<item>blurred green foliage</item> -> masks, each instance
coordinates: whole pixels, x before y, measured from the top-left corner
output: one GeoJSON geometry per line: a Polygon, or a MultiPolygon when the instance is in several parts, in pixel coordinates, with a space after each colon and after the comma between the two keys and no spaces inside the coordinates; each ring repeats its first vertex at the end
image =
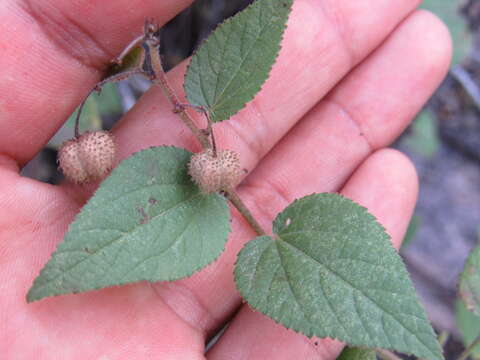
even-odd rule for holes
{"type": "MultiPolygon", "coordinates": [[[[466,348],[480,335],[480,317],[469,311],[465,306],[461,300],[457,300],[455,305],[456,317],[457,325],[461,333],[463,342],[466,348]]],[[[480,345],[477,345],[472,353],[472,357],[476,360],[480,360],[480,345]]]]}
{"type": "Polygon", "coordinates": [[[421,219],[419,215],[414,215],[411,219],[405,235],[402,244],[402,249],[404,249],[413,241],[418,230],[421,224],[421,219]]]}
{"type": "Polygon", "coordinates": [[[416,153],[426,158],[430,158],[434,156],[438,150],[440,145],[440,142],[437,129],[437,124],[435,119],[429,110],[424,110],[416,118],[411,127],[411,133],[404,139],[404,143],[412,150],[416,153]]]}
{"type": "MultiPolygon", "coordinates": [[[[437,15],[448,27],[452,36],[454,50],[452,64],[458,64],[467,54],[471,45],[471,39],[465,22],[459,12],[460,1],[454,0],[424,0],[420,8],[428,10],[437,15]]],[[[423,110],[414,121],[411,127],[411,133],[405,137],[404,142],[407,147],[417,154],[424,157],[429,158],[433,157],[439,148],[440,142],[437,131],[436,121],[433,115],[426,110],[423,110]]]]}

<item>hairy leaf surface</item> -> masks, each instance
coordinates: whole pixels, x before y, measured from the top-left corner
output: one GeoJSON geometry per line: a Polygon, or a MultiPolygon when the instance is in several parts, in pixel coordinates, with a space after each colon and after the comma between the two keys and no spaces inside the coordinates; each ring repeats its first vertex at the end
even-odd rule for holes
{"type": "Polygon", "coordinates": [[[187,164],[192,154],[184,150],[171,147],[156,147],[139,152],[122,162],[103,183],[70,226],[65,238],[35,281],[27,296],[28,301],[35,301],[47,296],[73,293],[139,281],[176,280],[190,275],[215,260],[223,251],[230,229],[228,207],[224,198],[217,194],[205,195],[193,184],[187,172],[187,164]]]}
{"type": "Polygon", "coordinates": [[[248,243],[240,252],[235,269],[237,287],[247,302],[254,308],[287,327],[309,336],[336,338],[353,346],[379,347],[392,349],[430,359],[442,359],[442,352],[422,307],[419,303],[403,262],[393,247],[384,229],[366,209],[337,194],[315,194],[295,201],[276,217],[273,228],[275,237],[265,236],[259,237],[248,243]]]}
{"type": "Polygon", "coordinates": [[[208,110],[213,121],[220,121],[228,119],[242,109],[246,103],[252,100],[267,79],[280,50],[280,45],[291,8],[294,0],[257,0],[247,8],[218,27],[215,31],[203,44],[193,57],[186,75],[185,84],[185,89],[189,102],[194,105],[201,106],[208,110]]]}

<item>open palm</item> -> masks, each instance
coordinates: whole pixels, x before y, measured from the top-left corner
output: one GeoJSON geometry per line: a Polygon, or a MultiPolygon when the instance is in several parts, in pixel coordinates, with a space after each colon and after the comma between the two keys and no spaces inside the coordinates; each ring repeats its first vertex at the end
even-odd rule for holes
{"type": "MultiPolygon", "coordinates": [[[[79,210],[94,189],[70,185],[52,186],[19,176],[19,169],[40,150],[101,76],[101,70],[130,40],[139,35],[146,17],[153,17],[162,25],[189,4],[191,0],[119,0],[115,2],[88,0],[64,1],[3,0],[0,9],[0,358],[8,360],[105,359],[334,359],[343,345],[333,340],[310,339],[285,329],[243,304],[234,284],[232,271],[237,251],[255,235],[243,219],[233,210],[232,234],[221,258],[202,271],[187,279],[170,283],[141,283],[80,294],[50,298],[30,304],[25,301],[27,291],[79,210]],[[208,353],[204,354],[205,341],[231,319],[231,324],[219,341],[208,353]]],[[[450,59],[450,40],[444,26],[431,14],[415,10],[419,0],[296,0],[278,61],[261,93],[236,117],[215,127],[218,146],[238,151],[249,174],[237,191],[266,229],[276,214],[294,199],[315,192],[339,191],[370,209],[387,228],[396,246],[400,244],[416,200],[417,180],[413,167],[404,156],[393,150],[382,149],[398,136],[443,78],[450,59]]],[[[173,144],[197,152],[198,145],[174,114],[158,88],[152,88],[113,130],[119,147],[119,160],[138,150],[154,145],[173,144]]],[[[180,94],[185,64],[168,74],[180,94]]]]}

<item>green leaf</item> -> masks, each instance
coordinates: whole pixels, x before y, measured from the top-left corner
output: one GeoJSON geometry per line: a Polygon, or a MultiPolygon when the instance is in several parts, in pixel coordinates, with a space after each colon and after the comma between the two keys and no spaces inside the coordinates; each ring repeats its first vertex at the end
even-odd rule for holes
{"type": "Polygon", "coordinates": [[[477,315],[480,315],[480,245],[472,251],[467,260],[463,271],[460,277],[459,292],[461,298],[468,309],[477,315]]]}
{"type": "Polygon", "coordinates": [[[309,336],[336,338],[353,346],[378,347],[387,348],[431,359],[442,359],[442,351],[422,307],[419,303],[405,267],[384,229],[366,209],[337,194],[315,194],[295,201],[276,217],[273,227],[274,237],[266,236],[259,237],[248,243],[239,254],[235,270],[235,277],[238,289],[246,301],[254,308],[287,327],[309,336]]]}
{"type": "Polygon", "coordinates": [[[412,132],[406,137],[404,141],[406,145],[418,154],[426,158],[431,158],[437,153],[440,147],[440,141],[438,133],[437,124],[433,114],[427,110],[423,110],[417,117],[412,124],[412,132]]]}
{"type": "Polygon", "coordinates": [[[186,77],[184,85],[188,100],[191,104],[203,107],[209,110],[212,121],[220,121],[228,119],[242,109],[247,102],[251,101],[267,79],[280,50],[280,45],[291,8],[294,0],[258,0],[244,10],[226,21],[216,29],[214,33],[206,40],[192,59],[186,77]]]}
{"type": "MultiPolygon", "coordinates": [[[[456,319],[457,325],[460,331],[462,336],[462,340],[465,348],[471,345],[476,339],[480,334],[480,317],[471,312],[467,309],[462,301],[457,300],[455,305],[456,319]]],[[[480,345],[477,345],[472,351],[471,355],[475,359],[480,359],[480,345]]]]}
{"type": "Polygon", "coordinates": [[[142,151],[123,161],[102,184],[71,225],[64,239],[34,282],[27,296],[29,302],[55,295],[73,293],[144,280],[151,281],[169,281],[186,277],[215,260],[223,251],[230,229],[228,207],[224,198],[217,194],[204,195],[192,182],[187,172],[187,164],[192,154],[184,150],[171,147],[157,147],[142,151]]]}
{"type": "Polygon", "coordinates": [[[421,224],[421,217],[418,215],[413,215],[411,219],[405,235],[403,240],[401,249],[403,250],[407,248],[412,242],[414,239],[421,224]]]}
{"type": "Polygon", "coordinates": [[[376,355],[375,350],[366,348],[350,347],[345,347],[341,353],[337,358],[337,360],[376,360],[376,355]]]}

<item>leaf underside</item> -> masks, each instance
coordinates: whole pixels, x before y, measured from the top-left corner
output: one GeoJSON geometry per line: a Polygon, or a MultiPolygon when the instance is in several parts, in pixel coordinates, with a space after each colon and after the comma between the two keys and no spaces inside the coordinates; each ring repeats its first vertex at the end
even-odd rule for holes
{"type": "Polygon", "coordinates": [[[460,276],[459,293],[462,300],[468,309],[477,315],[480,315],[480,246],[472,251],[467,260],[464,270],[460,276]]]}
{"type": "Polygon", "coordinates": [[[387,348],[429,359],[442,359],[442,352],[422,307],[419,303],[403,262],[393,247],[384,229],[366,209],[337,194],[316,194],[295,201],[276,217],[273,228],[276,237],[261,236],[248,243],[239,254],[235,270],[235,277],[238,289],[244,298],[252,307],[287,327],[309,336],[336,338],[353,346],[378,347],[387,348]]]}
{"type": "Polygon", "coordinates": [[[376,360],[376,354],[375,350],[366,348],[350,347],[345,347],[341,353],[337,358],[337,360],[376,360]]]}
{"type": "Polygon", "coordinates": [[[203,107],[209,111],[211,119],[215,122],[228,119],[242,109],[247,102],[251,101],[267,79],[280,50],[280,45],[291,8],[294,0],[258,0],[244,10],[220,25],[193,56],[187,72],[184,85],[188,100],[191,104],[203,107]]]}
{"type": "Polygon", "coordinates": [[[49,296],[79,292],[144,280],[150,281],[175,280],[188,276],[215,260],[223,251],[230,229],[228,207],[224,198],[217,194],[203,195],[192,182],[187,172],[187,164],[192,154],[184,150],[171,147],[157,147],[144,150],[123,161],[102,184],[71,225],[64,239],[36,279],[27,296],[29,302],[49,296]]]}

